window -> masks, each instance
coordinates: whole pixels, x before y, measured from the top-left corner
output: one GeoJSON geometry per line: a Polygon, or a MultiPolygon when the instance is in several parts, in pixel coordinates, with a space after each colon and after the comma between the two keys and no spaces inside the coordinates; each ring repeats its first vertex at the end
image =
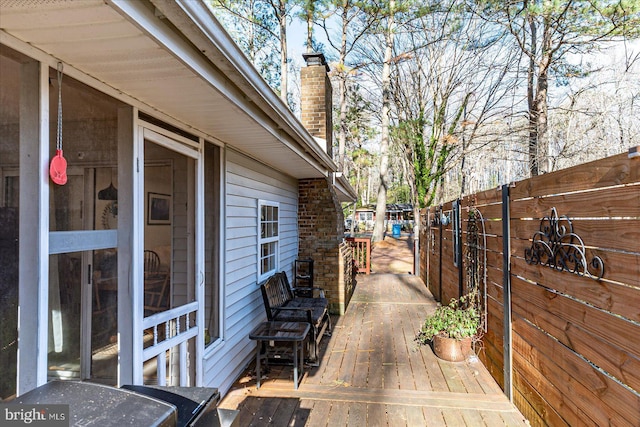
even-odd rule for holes
{"type": "Polygon", "coordinates": [[[279,206],[277,203],[260,200],[259,203],[260,223],[259,250],[259,281],[261,281],[278,269],[279,265],[278,247],[279,245],[279,230],[278,226],[279,220],[279,206]]]}
{"type": "Polygon", "coordinates": [[[372,221],[373,219],[373,212],[361,212],[359,213],[360,217],[360,221],[372,221]]]}

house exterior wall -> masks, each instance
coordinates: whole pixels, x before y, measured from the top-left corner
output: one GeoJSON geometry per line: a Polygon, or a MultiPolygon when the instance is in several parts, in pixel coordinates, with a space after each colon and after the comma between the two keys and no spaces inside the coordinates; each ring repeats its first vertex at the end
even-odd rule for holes
{"type": "MultiPolygon", "coordinates": [[[[255,343],[247,338],[251,329],[266,318],[258,283],[258,200],[266,200],[279,203],[279,270],[285,270],[291,278],[293,265],[298,253],[298,180],[271,168],[232,149],[222,147],[221,152],[223,159],[223,190],[221,195],[224,212],[218,217],[224,237],[224,246],[220,249],[219,260],[223,271],[221,288],[222,300],[222,338],[205,349],[201,376],[203,385],[217,387],[223,394],[227,391],[254,355],[255,343]]],[[[174,304],[181,304],[191,300],[186,286],[188,271],[194,267],[190,263],[188,253],[191,243],[185,241],[174,241],[172,257],[176,261],[173,272],[173,281],[175,285],[174,304]]],[[[171,181],[188,181],[194,179],[195,172],[193,162],[173,153],[170,159],[173,165],[171,181]]],[[[192,229],[190,221],[176,206],[196,206],[188,192],[177,192],[173,194],[175,227],[192,229]]],[[[48,329],[34,326],[32,332],[47,339],[48,329]]],[[[131,354],[122,354],[122,359],[132,363],[131,354]]],[[[116,182],[120,190],[124,189],[125,179],[116,182]]],[[[36,382],[31,380],[25,390],[35,387],[36,382]]],[[[40,285],[40,289],[49,288],[45,279],[40,285]]],[[[134,121],[133,110],[128,110],[128,118],[134,121]]],[[[46,375],[47,371],[45,365],[40,374],[46,375]]],[[[140,204],[145,212],[143,199],[140,204]]],[[[83,134],[77,133],[80,140],[83,134]]],[[[114,127],[118,123],[112,120],[114,127]]],[[[201,203],[199,209],[205,209],[201,203]]],[[[50,144],[47,139],[43,144],[50,144]]],[[[163,159],[169,159],[166,154],[163,159]]]]}
{"type": "Polygon", "coordinates": [[[314,259],[314,286],[324,289],[329,300],[331,313],[344,314],[353,289],[351,285],[345,285],[340,266],[344,261],[340,246],[344,238],[344,218],[340,204],[333,188],[327,179],[308,179],[300,181],[299,188],[300,194],[298,220],[300,238],[299,259],[314,259]]]}
{"type": "Polygon", "coordinates": [[[225,165],[225,199],[226,221],[224,228],[226,233],[223,260],[225,283],[223,291],[224,299],[224,327],[223,340],[215,345],[206,353],[203,367],[205,385],[217,387],[224,395],[247,364],[254,356],[255,342],[248,339],[249,332],[260,322],[267,319],[258,282],[258,199],[279,202],[279,271],[285,270],[291,279],[293,263],[298,253],[297,222],[298,184],[296,180],[275,171],[235,151],[227,149],[225,165]]]}
{"type": "MultiPolygon", "coordinates": [[[[95,64],[91,49],[85,63],[72,60],[82,53],[75,45],[70,56],[65,55],[66,37],[41,50],[18,32],[13,36],[5,26],[0,32],[0,43],[28,57],[23,66],[28,84],[17,85],[30,97],[19,108],[27,111],[28,118],[20,118],[20,184],[21,207],[34,221],[20,221],[20,292],[27,308],[20,335],[22,357],[19,392],[25,392],[47,381],[47,308],[49,257],[49,181],[33,171],[46,171],[49,162],[55,126],[45,118],[56,98],[50,83],[59,61],[65,64],[65,83],[75,78],[82,93],[77,99],[92,99],[87,93],[109,98],[109,117],[94,117],[93,125],[99,129],[109,123],[110,140],[118,152],[109,158],[90,159],[85,152],[86,144],[94,144],[92,155],[105,147],[94,138],[87,138],[88,129],[72,119],[99,108],[69,108],[74,97],[65,92],[65,155],[76,165],[93,160],[92,167],[113,168],[119,192],[117,229],[84,230],[92,247],[87,249],[79,237],[73,243],[84,251],[118,249],[117,303],[111,310],[118,320],[120,383],[142,382],[142,327],[150,316],[144,317],[142,255],[146,241],[144,191],[146,185],[139,172],[149,152],[143,149],[147,131],[157,132],[166,149],[185,154],[192,160],[174,169],[171,180],[185,180],[188,190],[172,194],[174,214],[180,214],[175,205],[188,206],[168,229],[182,232],[186,237],[172,241],[171,253],[174,305],[193,300],[188,291],[203,279],[203,215],[213,215],[220,224],[218,258],[210,258],[220,263],[220,297],[221,337],[205,348],[203,329],[193,330],[199,335],[189,338],[189,347],[196,340],[196,384],[217,387],[224,394],[255,353],[255,344],[247,338],[252,327],[266,318],[258,284],[259,199],[279,203],[278,270],[284,270],[292,278],[293,261],[299,256],[298,223],[299,178],[327,176],[335,167],[329,156],[321,152],[286,107],[271,103],[273,94],[249,83],[262,81],[258,77],[246,80],[246,67],[229,66],[221,72],[217,61],[226,51],[208,62],[183,33],[159,22],[158,17],[135,2],[108,4],[94,0],[95,9],[68,3],[64,8],[111,19],[119,16],[141,44],[133,46],[125,40],[88,42],[123,49],[133,59],[141,58],[140,52],[156,54],[173,81],[147,75],[142,84],[127,86],[120,73],[136,74],[140,67],[116,65],[118,76],[91,72],[95,64]],[[201,202],[203,145],[207,139],[219,145],[222,166],[219,209],[208,210],[201,202]],[[71,150],[70,137],[79,140],[82,150],[71,150]],[[190,101],[176,108],[175,96],[190,101]],[[104,13],[109,6],[118,9],[118,15],[104,13]],[[154,102],[155,94],[172,102],[154,102]],[[224,140],[236,149],[222,146],[224,140]],[[167,81],[185,84],[166,85],[167,81]],[[239,153],[251,153],[254,159],[239,153]],[[118,8],[133,5],[131,9],[118,8]]],[[[331,179],[319,178],[325,202],[339,213],[340,218],[326,219],[333,231],[325,247],[327,254],[337,259],[343,221],[331,179]]],[[[330,151],[331,117],[324,108],[320,138],[327,139],[330,151]]],[[[75,14],[63,11],[72,35],[83,24],[75,14]]],[[[328,76],[322,71],[324,105],[331,105],[328,76]]],[[[218,36],[225,32],[214,25],[211,34],[223,48],[232,42],[218,36]]],[[[198,308],[188,308],[199,316],[205,307],[199,287],[196,293],[198,308]]],[[[45,7],[18,11],[38,18],[45,7]]],[[[19,128],[11,124],[0,128],[15,137],[19,128]]],[[[197,38],[191,41],[204,43],[208,54],[219,48],[197,38]]],[[[111,48],[101,50],[105,61],[114,61],[111,48]]],[[[317,274],[330,273],[332,279],[337,273],[328,267],[317,274]]],[[[205,326],[198,316],[197,329],[205,326]]]]}

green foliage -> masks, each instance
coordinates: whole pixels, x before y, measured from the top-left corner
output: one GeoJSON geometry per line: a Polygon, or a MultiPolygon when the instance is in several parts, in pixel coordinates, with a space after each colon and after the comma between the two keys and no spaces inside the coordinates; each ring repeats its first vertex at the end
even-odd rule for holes
{"type": "Polygon", "coordinates": [[[477,337],[481,324],[481,313],[477,306],[477,293],[473,292],[463,296],[459,299],[452,299],[449,305],[444,306],[440,305],[432,315],[427,316],[421,329],[415,339],[419,343],[423,345],[427,344],[432,340],[434,336],[439,335],[450,338],[462,339],[468,337],[477,337]]]}
{"type": "Polygon", "coordinates": [[[410,193],[410,189],[409,185],[401,182],[399,183],[392,183],[388,191],[388,203],[411,203],[410,193]]]}

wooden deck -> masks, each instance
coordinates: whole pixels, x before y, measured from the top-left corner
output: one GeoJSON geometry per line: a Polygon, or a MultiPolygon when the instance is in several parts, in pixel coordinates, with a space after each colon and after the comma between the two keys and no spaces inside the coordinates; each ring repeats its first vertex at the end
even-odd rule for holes
{"type": "Polygon", "coordinates": [[[434,310],[436,304],[421,280],[413,275],[375,274],[368,276],[359,276],[356,291],[345,315],[336,319],[333,336],[323,338],[320,367],[307,369],[299,390],[292,390],[292,367],[272,367],[260,390],[256,390],[252,366],[225,397],[220,407],[240,410],[239,425],[310,426],[497,426],[527,426],[522,415],[508,400],[480,362],[444,362],[435,357],[429,347],[417,347],[413,340],[426,314],[434,310]]]}

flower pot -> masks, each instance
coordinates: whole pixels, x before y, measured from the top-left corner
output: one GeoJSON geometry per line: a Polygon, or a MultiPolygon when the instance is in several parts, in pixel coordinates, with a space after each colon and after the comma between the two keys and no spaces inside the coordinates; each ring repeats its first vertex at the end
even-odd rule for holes
{"type": "Polygon", "coordinates": [[[440,358],[447,361],[458,362],[465,360],[472,352],[471,345],[472,341],[471,337],[460,339],[450,338],[437,335],[433,337],[432,341],[434,354],[440,358]]]}

